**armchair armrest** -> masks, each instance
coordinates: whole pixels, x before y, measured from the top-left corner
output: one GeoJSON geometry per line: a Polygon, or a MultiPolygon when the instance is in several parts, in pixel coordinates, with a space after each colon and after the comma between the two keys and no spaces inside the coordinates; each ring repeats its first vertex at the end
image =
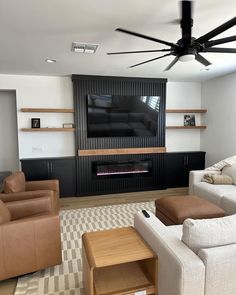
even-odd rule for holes
{"type": "Polygon", "coordinates": [[[26,200],[14,201],[5,203],[6,206],[9,210],[11,214],[11,220],[15,220],[21,218],[25,218],[29,216],[35,215],[43,213],[52,213],[53,211],[53,198],[50,194],[49,196],[43,196],[43,197],[26,200]]]}
{"type": "Polygon", "coordinates": [[[52,190],[58,194],[59,197],[59,181],[56,179],[51,179],[53,180],[49,180],[31,181],[26,181],[26,191],[44,190],[52,190]]]}
{"type": "Polygon", "coordinates": [[[194,171],[190,171],[189,176],[189,193],[190,195],[194,195],[194,185],[200,182],[201,182],[201,180],[205,174],[213,173],[214,174],[221,174],[221,172],[220,171],[212,170],[192,170],[194,171]]]}
{"type": "Polygon", "coordinates": [[[15,201],[32,199],[34,198],[46,196],[50,195],[53,196],[53,191],[49,190],[39,190],[37,191],[31,191],[16,193],[0,193],[0,198],[4,203],[9,202],[15,201]]]}
{"type": "Polygon", "coordinates": [[[6,279],[12,277],[39,270],[43,268],[61,263],[61,251],[60,228],[59,216],[52,214],[44,214],[46,215],[13,221],[0,225],[0,280],[6,279]]]}
{"type": "Polygon", "coordinates": [[[140,213],[136,213],[134,220],[134,226],[139,233],[158,256],[158,295],[165,295],[169,294],[182,295],[204,295],[205,269],[204,265],[200,258],[175,236],[169,232],[167,227],[163,224],[149,211],[150,218],[146,218],[140,213]]]}

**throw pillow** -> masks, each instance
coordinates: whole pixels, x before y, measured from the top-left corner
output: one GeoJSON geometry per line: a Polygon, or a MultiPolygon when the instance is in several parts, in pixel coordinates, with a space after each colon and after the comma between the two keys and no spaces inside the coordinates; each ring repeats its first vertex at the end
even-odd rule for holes
{"type": "Polygon", "coordinates": [[[222,174],[229,176],[233,179],[234,184],[236,185],[236,164],[233,165],[229,167],[224,167],[222,171],[222,174]]]}
{"type": "Polygon", "coordinates": [[[223,184],[230,185],[234,184],[234,182],[233,178],[227,175],[211,174],[205,174],[202,179],[203,182],[206,182],[212,184],[221,185],[223,184]]]}
{"type": "Polygon", "coordinates": [[[183,224],[183,228],[182,241],[193,251],[197,254],[200,249],[227,245],[236,243],[236,214],[233,215],[219,218],[197,220],[191,219],[186,219],[183,224]]]}
{"type": "Polygon", "coordinates": [[[214,165],[207,168],[204,170],[211,170],[220,171],[225,167],[229,167],[236,163],[236,156],[232,156],[232,157],[227,158],[215,164],[214,165]]]}
{"type": "Polygon", "coordinates": [[[25,190],[25,177],[23,172],[19,171],[18,171],[5,178],[4,183],[4,193],[13,193],[24,192],[25,190]]]}

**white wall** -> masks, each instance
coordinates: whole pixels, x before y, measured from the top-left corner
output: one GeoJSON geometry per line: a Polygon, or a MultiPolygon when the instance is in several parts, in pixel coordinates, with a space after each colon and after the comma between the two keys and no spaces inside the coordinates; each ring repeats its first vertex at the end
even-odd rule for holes
{"type": "Polygon", "coordinates": [[[211,165],[222,159],[236,154],[236,133],[235,129],[236,123],[236,73],[234,73],[229,75],[208,81],[202,84],[202,107],[208,109],[208,112],[205,121],[207,128],[205,132],[201,136],[201,149],[207,152],[206,155],[206,166],[211,165]]]}
{"type": "Polygon", "coordinates": [[[74,122],[73,114],[41,113],[26,113],[20,112],[20,108],[73,108],[73,95],[72,82],[70,77],[29,76],[17,75],[0,75],[0,90],[16,90],[17,114],[18,127],[19,153],[19,158],[26,158],[51,157],[71,156],[75,155],[74,138],[74,132],[24,132],[20,129],[26,127],[31,127],[31,117],[41,118],[41,127],[48,127],[52,126],[61,128],[63,123],[70,123],[74,122]]]}
{"type": "MultiPolygon", "coordinates": [[[[74,132],[22,132],[20,128],[29,127],[31,124],[30,119],[34,117],[41,119],[41,127],[62,127],[62,123],[69,123],[74,122],[73,114],[39,113],[26,113],[20,112],[20,108],[41,108],[73,108],[73,90],[71,78],[67,77],[35,76],[11,75],[0,75],[0,90],[16,90],[18,131],[19,149],[19,158],[26,158],[53,157],[71,156],[75,155],[74,136],[74,132]]],[[[201,83],[177,82],[167,82],[167,108],[201,108],[201,83]]],[[[166,130],[166,141],[167,151],[196,151],[200,150],[200,130],[166,130]]],[[[183,125],[183,118],[184,114],[167,114],[166,120],[168,125],[183,125]]],[[[197,124],[201,117],[196,116],[197,124]]]]}
{"type": "Polygon", "coordinates": [[[14,171],[19,170],[18,142],[17,122],[16,109],[16,96],[15,91],[0,91],[0,139],[1,137],[0,144],[0,171],[14,171]]]}
{"type": "MultiPolygon", "coordinates": [[[[183,82],[167,82],[166,109],[201,109],[201,83],[183,82]]],[[[198,129],[192,129],[188,130],[184,129],[166,129],[166,146],[168,152],[175,151],[200,151],[200,136],[201,132],[206,132],[198,129]]],[[[168,113],[170,114],[166,114],[166,125],[179,125],[183,126],[184,117],[184,113],[178,114],[168,113]]],[[[201,116],[205,116],[203,115],[195,114],[196,121],[196,125],[200,125],[201,121],[201,116]]]]}

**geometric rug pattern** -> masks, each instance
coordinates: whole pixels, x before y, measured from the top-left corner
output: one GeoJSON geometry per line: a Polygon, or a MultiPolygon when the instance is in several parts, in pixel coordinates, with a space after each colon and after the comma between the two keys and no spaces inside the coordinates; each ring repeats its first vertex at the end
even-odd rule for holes
{"type": "Polygon", "coordinates": [[[154,212],[154,202],[144,202],[142,203],[134,203],[95,207],[70,210],[63,210],[60,212],[61,226],[62,254],[63,263],[58,266],[48,268],[41,271],[18,278],[17,286],[14,295],[84,295],[82,280],[82,246],[81,235],[85,232],[128,226],[133,225],[134,214],[142,209],[146,209],[154,212]]]}

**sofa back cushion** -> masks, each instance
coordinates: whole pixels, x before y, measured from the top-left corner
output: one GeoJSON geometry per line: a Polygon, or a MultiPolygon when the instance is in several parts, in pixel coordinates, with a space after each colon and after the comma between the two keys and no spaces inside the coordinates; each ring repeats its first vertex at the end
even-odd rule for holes
{"type": "Polygon", "coordinates": [[[182,241],[191,249],[196,253],[201,249],[222,246],[236,243],[236,214],[220,218],[196,220],[190,219],[186,219],[183,224],[183,228],[182,241]]]}
{"type": "Polygon", "coordinates": [[[232,164],[234,165],[227,167],[227,166],[223,168],[222,173],[222,175],[226,175],[231,177],[233,180],[235,186],[236,184],[236,164],[232,164]]]}
{"type": "Polygon", "coordinates": [[[4,193],[13,193],[24,192],[25,190],[25,176],[23,172],[19,171],[18,171],[9,176],[5,178],[4,183],[4,187],[3,189],[4,193]]]}
{"type": "Polygon", "coordinates": [[[0,225],[4,223],[9,222],[11,220],[11,216],[10,212],[3,202],[0,199],[0,225]]]}

